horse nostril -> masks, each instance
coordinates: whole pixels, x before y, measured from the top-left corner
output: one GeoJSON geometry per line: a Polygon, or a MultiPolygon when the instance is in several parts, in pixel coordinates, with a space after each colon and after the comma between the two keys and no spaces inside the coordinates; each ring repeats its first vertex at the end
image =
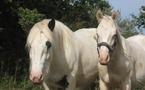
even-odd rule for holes
{"type": "Polygon", "coordinates": [[[40,80],[43,80],[43,76],[41,74],[40,76],[40,80]]]}
{"type": "Polygon", "coordinates": [[[34,72],[30,73],[29,77],[30,81],[31,81],[35,84],[41,84],[43,80],[43,74],[40,72],[34,72]]]}

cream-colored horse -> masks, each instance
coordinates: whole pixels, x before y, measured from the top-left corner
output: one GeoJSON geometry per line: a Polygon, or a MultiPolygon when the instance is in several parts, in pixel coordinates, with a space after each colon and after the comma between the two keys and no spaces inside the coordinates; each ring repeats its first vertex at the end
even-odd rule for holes
{"type": "Polygon", "coordinates": [[[95,82],[97,75],[97,65],[98,61],[97,50],[97,44],[94,38],[94,37],[96,33],[96,28],[88,29],[81,29],[75,32],[72,32],[67,26],[60,22],[56,20],[52,19],[53,20],[45,19],[35,24],[31,30],[27,40],[27,46],[29,50],[30,60],[30,80],[34,83],[41,84],[43,81],[43,85],[45,89],[46,90],[51,90],[64,89],[63,86],[67,86],[66,90],[76,90],[77,87],[81,90],[87,90],[90,88],[91,84],[95,82]]]}
{"type": "Polygon", "coordinates": [[[144,83],[141,81],[145,81],[145,36],[141,35],[131,37],[127,39],[126,39],[123,37],[121,35],[119,31],[120,28],[117,25],[115,21],[116,17],[116,14],[114,13],[113,12],[112,16],[103,15],[100,11],[98,11],[97,16],[98,21],[100,22],[97,29],[97,40],[96,38],[98,45],[99,63],[98,67],[99,71],[99,75],[100,81],[99,80],[100,86],[100,90],[113,90],[117,88],[120,90],[131,90],[135,87],[132,87],[139,82],[140,83],[144,83]]]}

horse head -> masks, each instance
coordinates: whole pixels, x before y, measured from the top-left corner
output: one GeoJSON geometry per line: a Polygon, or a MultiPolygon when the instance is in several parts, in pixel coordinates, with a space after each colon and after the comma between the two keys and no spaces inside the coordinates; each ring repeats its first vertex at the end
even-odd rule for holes
{"type": "Polygon", "coordinates": [[[105,65],[107,65],[108,64],[110,60],[110,56],[113,51],[115,46],[116,46],[117,32],[117,27],[115,22],[117,15],[116,13],[112,13],[112,16],[103,15],[101,11],[98,11],[96,16],[99,22],[99,24],[97,30],[97,38],[98,48],[99,60],[100,64],[105,65]]]}
{"type": "Polygon", "coordinates": [[[45,63],[46,63],[50,62],[51,58],[51,54],[50,56],[52,49],[52,33],[54,29],[55,25],[55,20],[53,19],[48,22],[48,20],[44,20],[35,24],[32,28],[28,36],[27,41],[27,46],[29,50],[30,64],[30,73],[29,77],[31,81],[35,84],[41,84],[43,80],[43,72],[45,71],[43,71],[45,67],[45,63]]]}

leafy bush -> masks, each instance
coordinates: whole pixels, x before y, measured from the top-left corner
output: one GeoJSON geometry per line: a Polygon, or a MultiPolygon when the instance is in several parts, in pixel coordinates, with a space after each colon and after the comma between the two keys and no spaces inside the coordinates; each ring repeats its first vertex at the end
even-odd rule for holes
{"type": "Polygon", "coordinates": [[[36,10],[38,9],[29,10],[31,9],[25,8],[25,9],[21,7],[18,9],[18,14],[20,18],[19,17],[19,22],[17,22],[21,25],[22,29],[26,32],[30,32],[29,31],[33,24],[34,24],[39,21],[43,19],[45,15],[41,14],[36,10]]]}

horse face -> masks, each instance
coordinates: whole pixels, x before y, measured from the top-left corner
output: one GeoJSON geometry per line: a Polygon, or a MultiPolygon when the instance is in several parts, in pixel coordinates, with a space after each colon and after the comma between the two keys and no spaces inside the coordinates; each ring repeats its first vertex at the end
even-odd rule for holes
{"type": "Polygon", "coordinates": [[[117,30],[116,26],[113,19],[114,19],[113,15],[112,17],[108,16],[102,16],[102,18],[99,25],[98,24],[97,33],[97,38],[98,48],[99,60],[100,64],[105,65],[107,65],[108,64],[110,60],[110,56],[116,44],[117,30]]]}
{"type": "MultiPolygon", "coordinates": [[[[43,80],[43,76],[44,76],[48,69],[46,68],[49,68],[49,65],[51,61],[51,55],[50,55],[52,51],[52,40],[49,40],[50,37],[52,37],[50,33],[52,33],[52,32],[54,28],[55,21],[54,19],[52,20],[48,23],[48,26],[46,26],[48,28],[42,28],[45,29],[49,29],[49,32],[48,33],[44,33],[44,32],[39,30],[39,33],[36,33],[36,34],[30,46],[29,54],[30,58],[30,75],[29,77],[31,81],[35,84],[41,84],[43,80]],[[47,36],[48,35],[50,36],[47,36]]],[[[43,27],[44,27],[44,26],[40,26],[43,27]]],[[[41,29],[40,27],[39,29],[41,29]]]]}
{"type": "Polygon", "coordinates": [[[49,60],[50,58],[51,46],[51,42],[47,40],[47,39],[44,35],[43,33],[40,34],[41,38],[40,38],[36,36],[34,41],[33,42],[31,46],[30,53],[30,79],[33,83],[40,84],[43,80],[43,75],[44,63],[46,63],[46,61],[51,61],[49,60]]]}

